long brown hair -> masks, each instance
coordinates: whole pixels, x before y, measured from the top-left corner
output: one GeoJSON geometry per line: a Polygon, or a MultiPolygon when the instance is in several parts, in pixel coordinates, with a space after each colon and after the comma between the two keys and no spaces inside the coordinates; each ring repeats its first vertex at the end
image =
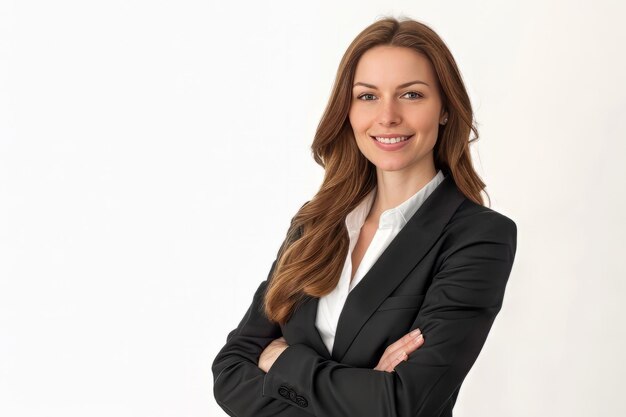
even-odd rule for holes
{"type": "Polygon", "coordinates": [[[264,304],[265,313],[270,320],[283,324],[287,321],[298,303],[306,295],[320,297],[332,291],[337,284],[349,249],[349,239],[345,224],[346,217],[376,185],[376,167],[359,151],[348,117],[352,94],[352,85],[358,61],[365,52],[374,46],[385,45],[411,48],[431,59],[438,81],[443,108],[448,111],[448,122],[440,127],[434,150],[435,169],[452,176],[459,190],[472,201],[484,205],[481,193],[486,187],[473,168],[469,145],[478,138],[470,100],[454,58],[442,39],[427,25],[413,20],[384,17],[364,29],[349,46],[340,63],[331,95],[318,127],[311,147],[314,159],[325,171],[323,182],[318,192],[295,215],[279,253],[265,293],[264,304]],[[475,135],[470,139],[470,132],[475,135]]]}

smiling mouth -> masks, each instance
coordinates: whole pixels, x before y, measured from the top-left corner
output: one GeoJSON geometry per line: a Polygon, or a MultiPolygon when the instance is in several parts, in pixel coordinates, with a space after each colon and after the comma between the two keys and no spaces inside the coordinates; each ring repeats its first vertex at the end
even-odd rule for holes
{"type": "Polygon", "coordinates": [[[389,138],[370,136],[372,139],[380,143],[387,144],[391,144],[403,142],[410,139],[413,135],[409,135],[411,136],[401,136],[390,138],[389,138]]]}

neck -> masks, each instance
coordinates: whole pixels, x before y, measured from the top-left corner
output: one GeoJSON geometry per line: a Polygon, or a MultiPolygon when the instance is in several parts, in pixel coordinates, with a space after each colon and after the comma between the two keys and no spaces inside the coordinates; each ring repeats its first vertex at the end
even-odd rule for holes
{"type": "Polygon", "coordinates": [[[420,190],[437,175],[437,171],[433,164],[409,172],[401,171],[383,171],[377,168],[377,187],[375,199],[367,219],[378,222],[381,213],[391,208],[398,206],[420,190]]]}

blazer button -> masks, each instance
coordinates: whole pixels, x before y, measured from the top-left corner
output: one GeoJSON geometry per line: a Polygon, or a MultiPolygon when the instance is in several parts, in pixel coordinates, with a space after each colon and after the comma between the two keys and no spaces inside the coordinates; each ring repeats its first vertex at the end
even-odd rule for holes
{"type": "Polygon", "coordinates": [[[305,398],[301,396],[297,396],[295,403],[299,405],[299,406],[304,408],[308,406],[308,402],[305,398]]]}
{"type": "Polygon", "coordinates": [[[279,390],[278,391],[281,396],[285,398],[290,399],[290,397],[289,392],[292,391],[288,388],[284,386],[280,386],[279,390]]]}
{"type": "Polygon", "coordinates": [[[299,406],[304,408],[308,406],[308,401],[304,397],[299,395],[292,389],[286,386],[280,386],[278,391],[281,396],[293,402],[299,406]]]}

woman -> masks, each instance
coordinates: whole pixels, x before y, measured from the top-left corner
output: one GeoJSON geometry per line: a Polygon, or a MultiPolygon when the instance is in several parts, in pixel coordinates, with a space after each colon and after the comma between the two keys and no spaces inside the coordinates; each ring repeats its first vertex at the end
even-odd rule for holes
{"type": "Polygon", "coordinates": [[[314,158],[326,171],[320,191],[297,212],[265,282],[261,283],[245,316],[232,332],[213,363],[215,397],[222,408],[231,416],[451,416],[461,384],[478,356],[501,305],[516,251],[516,225],[511,219],[483,205],[481,193],[485,186],[473,169],[469,148],[469,132],[478,137],[470,101],[453,57],[439,36],[427,26],[416,21],[383,18],[368,27],[352,42],[342,59],[330,100],[312,143],[314,158]]]}

